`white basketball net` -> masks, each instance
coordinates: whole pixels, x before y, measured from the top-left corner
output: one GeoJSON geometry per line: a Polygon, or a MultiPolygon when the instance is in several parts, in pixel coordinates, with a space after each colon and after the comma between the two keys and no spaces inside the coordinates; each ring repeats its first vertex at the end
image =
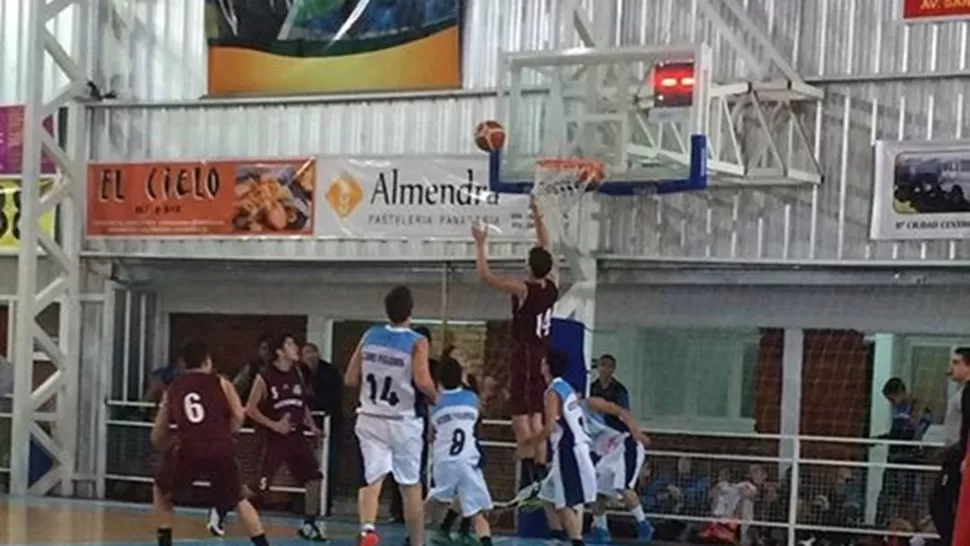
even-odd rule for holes
{"type": "Polygon", "coordinates": [[[538,161],[532,194],[539,212],[543,218],[550,241],[563,247],[577,248],[577,229],[569,229],[569,220],[570,214],[588,191],[599,184],[603,176],[603,164],[596,161],[573,159],[543,159],[538,161]]]}

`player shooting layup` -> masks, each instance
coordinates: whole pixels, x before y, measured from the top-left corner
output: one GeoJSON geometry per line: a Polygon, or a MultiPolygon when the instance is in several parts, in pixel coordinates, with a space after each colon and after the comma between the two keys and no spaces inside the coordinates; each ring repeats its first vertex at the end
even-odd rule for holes
{"type": "Polygon", "coordinates": [[[152,443],[159,447],[166,443],[170,434],[170,423],[178,427],[165,452],[153,489],[155,517],[157,521],[159,546],[172,546],[173,493],[189,488],[196,479],[208,478],[214,507],[221,510],[236,509],[255,546],[268,546],[256,509],[243,496],[235,458],[233,435],[240,427],[245,417],[244,409],[234,388],[229,381],[212,372],[212,363],[208,348],[203,342],[194,341],[186,344],[182,351],[187,371],[173,381],[164,395],[151,434],[152,443]]]}
{"type": "Polygon", "coordinates": [[[544,396],[546,383],[541,372],[541,366],[547,354],[553,308],[559,294],[554,271],[554,261],[549,249],[548,235],[542,218],[533,199],[531,207],[538,245],[530,250],[528,257],[528,276],[525,280],[499,277],[491,272],[488,263],[486,244],[487,227],[475,225],[472,230],[476,245],[476,268],[481,279],[494,288],[512,296],[512,351],[509,363],[510,373],[509,393],[514,433],[517,445],[516,453],[522,464],[522,481],[526,488],[537,492],[536,482],[540,479],[545,462],[545,444],[530,446],[523,441],[543,429],[544,396]]]}
{"type": "Polygon", "coordinates": [[[401,489],[404,507],[404,514],[412,546],[424,546],[424,508],[421,483],[421,454],[424,444],[424,422],[416,413],[417,396],[416,387],[433,403],[437,401],[437,391],[429,369],[427,339],[412,330],[410,324],[413,307],[412,295],[408,287],[400,286],[391,290],[385,298],[385,309],[390,324],[370,328],[363,336],[349,363],[345,378],[346,385],[353,387],[360,386],[358,414],[355,429],[359,442],[362,460],[361,485],[358,495],[358,505],[361,528],[360,546],[375,546],[380,542],[375,528],[382,482],[390,472],[401,489]]]}

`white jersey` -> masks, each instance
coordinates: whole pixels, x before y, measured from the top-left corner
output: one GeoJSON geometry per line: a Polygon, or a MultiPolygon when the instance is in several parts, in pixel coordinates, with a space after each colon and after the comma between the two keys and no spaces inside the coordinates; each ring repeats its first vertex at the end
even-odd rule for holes
{"type": "Polygon", "coordinates": [[[416,416],[416,391],[413,382],[413,359],[414,349],[421,336],[409,328],[387,326],[371,327],[363,336],[361,345],[362,377],[358,413],[372,416],[398,418],[412,418],[416,416]]]}
{"type": "Polygon", "coordinates": [[[479,419],[479,399],[475,393],[466,388],[442,391],[439,401],[431,410],[430,420],[435,432],[432,447],[432,459],[435,465],[447,462],[463,462],[477,467],[481,456],[478,446],[476,434],[476,425],[479,419]]]}
{"type": "Polygon", "coordinates": [[[628,434],[617,430],[607,425],[601,414],[594,412],[589,408],[587,403],[583,402],[583,407],[586,419],[587,431],[590,437],[593,453],[601,457],[610,453],[619,446],[622,445],[628,434]]]}
{"type": "Polygon", "coordinates": [[[590,438],[585,425],[585,406],[577,395],[571,385],[562,378],[554,378],[548,389],[557,395],[561,403],[561,412],[551,439],[553,449],[566,448],[582,444],[590,445],[590,438]]]}

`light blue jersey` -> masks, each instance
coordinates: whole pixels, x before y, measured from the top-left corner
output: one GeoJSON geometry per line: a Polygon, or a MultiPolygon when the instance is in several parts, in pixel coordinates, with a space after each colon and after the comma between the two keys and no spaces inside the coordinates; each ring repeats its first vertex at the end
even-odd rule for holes
{"type": "Polygon", "coordinates": [[[592,450],[597,456],[603,456],[609,453],[619,445],[623,443],[628,434],[620,431],[608,425],[601,413],[595,412],[590,409],[587,402],[585,400],[582,404],[586,421],[586,428],[591,440],[592,450]]]}
{"type": "Polygon", "coordinates": [[[463,388],[442,391],[438,403],[431,409],[431,422],[435,432],[432,448],[432,459],[435,464],[448,461],[460,461],[477,467],[480,457],[475,429],[479,418],[479,398],[474,392],[463,388]]]}
{"type": "Polygon", "coordinates": [[[360,392],[358,413],[373,416],[399,418],[410,418],[416,416],[416,392],[413,380],[413,358],[415,346],[422,336],[409,328],[386,325],[371,328],[363,335],[361,346],[362,368],[362,383],[360,392]]]}
{"type": "Polygon", "coordinates": [[[590,437],[586,428],[586,414],[585,405],[570,385],[561,378],[554,378],[546,391],[554,393],[561,402],[561,413],[557,421],[551,438],[552,456],[549,472],[540,487],[539,498],[553,504],[556,509],[575,508],[593,502],[596,496],[596,472],[590,454],[590,437]]]}
{"type": "Polygon", "coordinates": [[[576,445],[590,443],[590,438],[585,425],[585,406],[569,383],[561,378],[554,378],[548,388],[557,395],[561,403],[561,412],[551,439],[554,450],[560,448],[570,448],[576,445]]]}
{"type": "Polygon", "coordinates": [[[432,446],[432,468],[433,486],[428,498],[443,503],[458,501],[464,518],[492,509],[492,500],[479,465],[481,457],[475,430],[479,417],[479,397],[466,387],[442,391],[438,402],[431,410],[430,421],[434,429],[434,440],[432,446]]]}

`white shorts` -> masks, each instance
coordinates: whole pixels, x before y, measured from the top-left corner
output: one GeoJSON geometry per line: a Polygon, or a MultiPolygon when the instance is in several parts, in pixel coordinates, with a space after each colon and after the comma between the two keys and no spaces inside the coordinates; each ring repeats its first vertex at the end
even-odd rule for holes
{"type": "Polygon", "coordinates": [[[595,502],[597,493],[595,469],[591,459],[589,445],[584,443],[564,450],[554,448],[554,454],[548,475],[542,483],[539,494],[539,498],[554,505],[555,509],[576,508],[595,502]]]}
{"type": "Polygon", "coordinates": [[[640,443],[634,441],[627,436],[624,441],[619,443],[608,453],[601,458],[595,465],[598,494],[614,498],[624,491],[633,490],[646,457],[646,451],[640,443]]]}
{"type": "Polygon", "coordinates": [[[470,517],[479,513],[491,510],[493,506],[492,500],[481,469],[463,461],[446,461],[432,464],[433,485],[427,499],[442,503],[450,503],[457,500],[460,506],[462,517],[470,517]]]}
{"type": "Polygon", "coordinates": [[[355,429],[361,452],[361,481],[367,485],[375,483],[390,473],[399,485],[415,485],[420,482],[421,468],[421,456],[424,445],[424,424],[421,418],[397,419],[358,414],[355,429]]]}

